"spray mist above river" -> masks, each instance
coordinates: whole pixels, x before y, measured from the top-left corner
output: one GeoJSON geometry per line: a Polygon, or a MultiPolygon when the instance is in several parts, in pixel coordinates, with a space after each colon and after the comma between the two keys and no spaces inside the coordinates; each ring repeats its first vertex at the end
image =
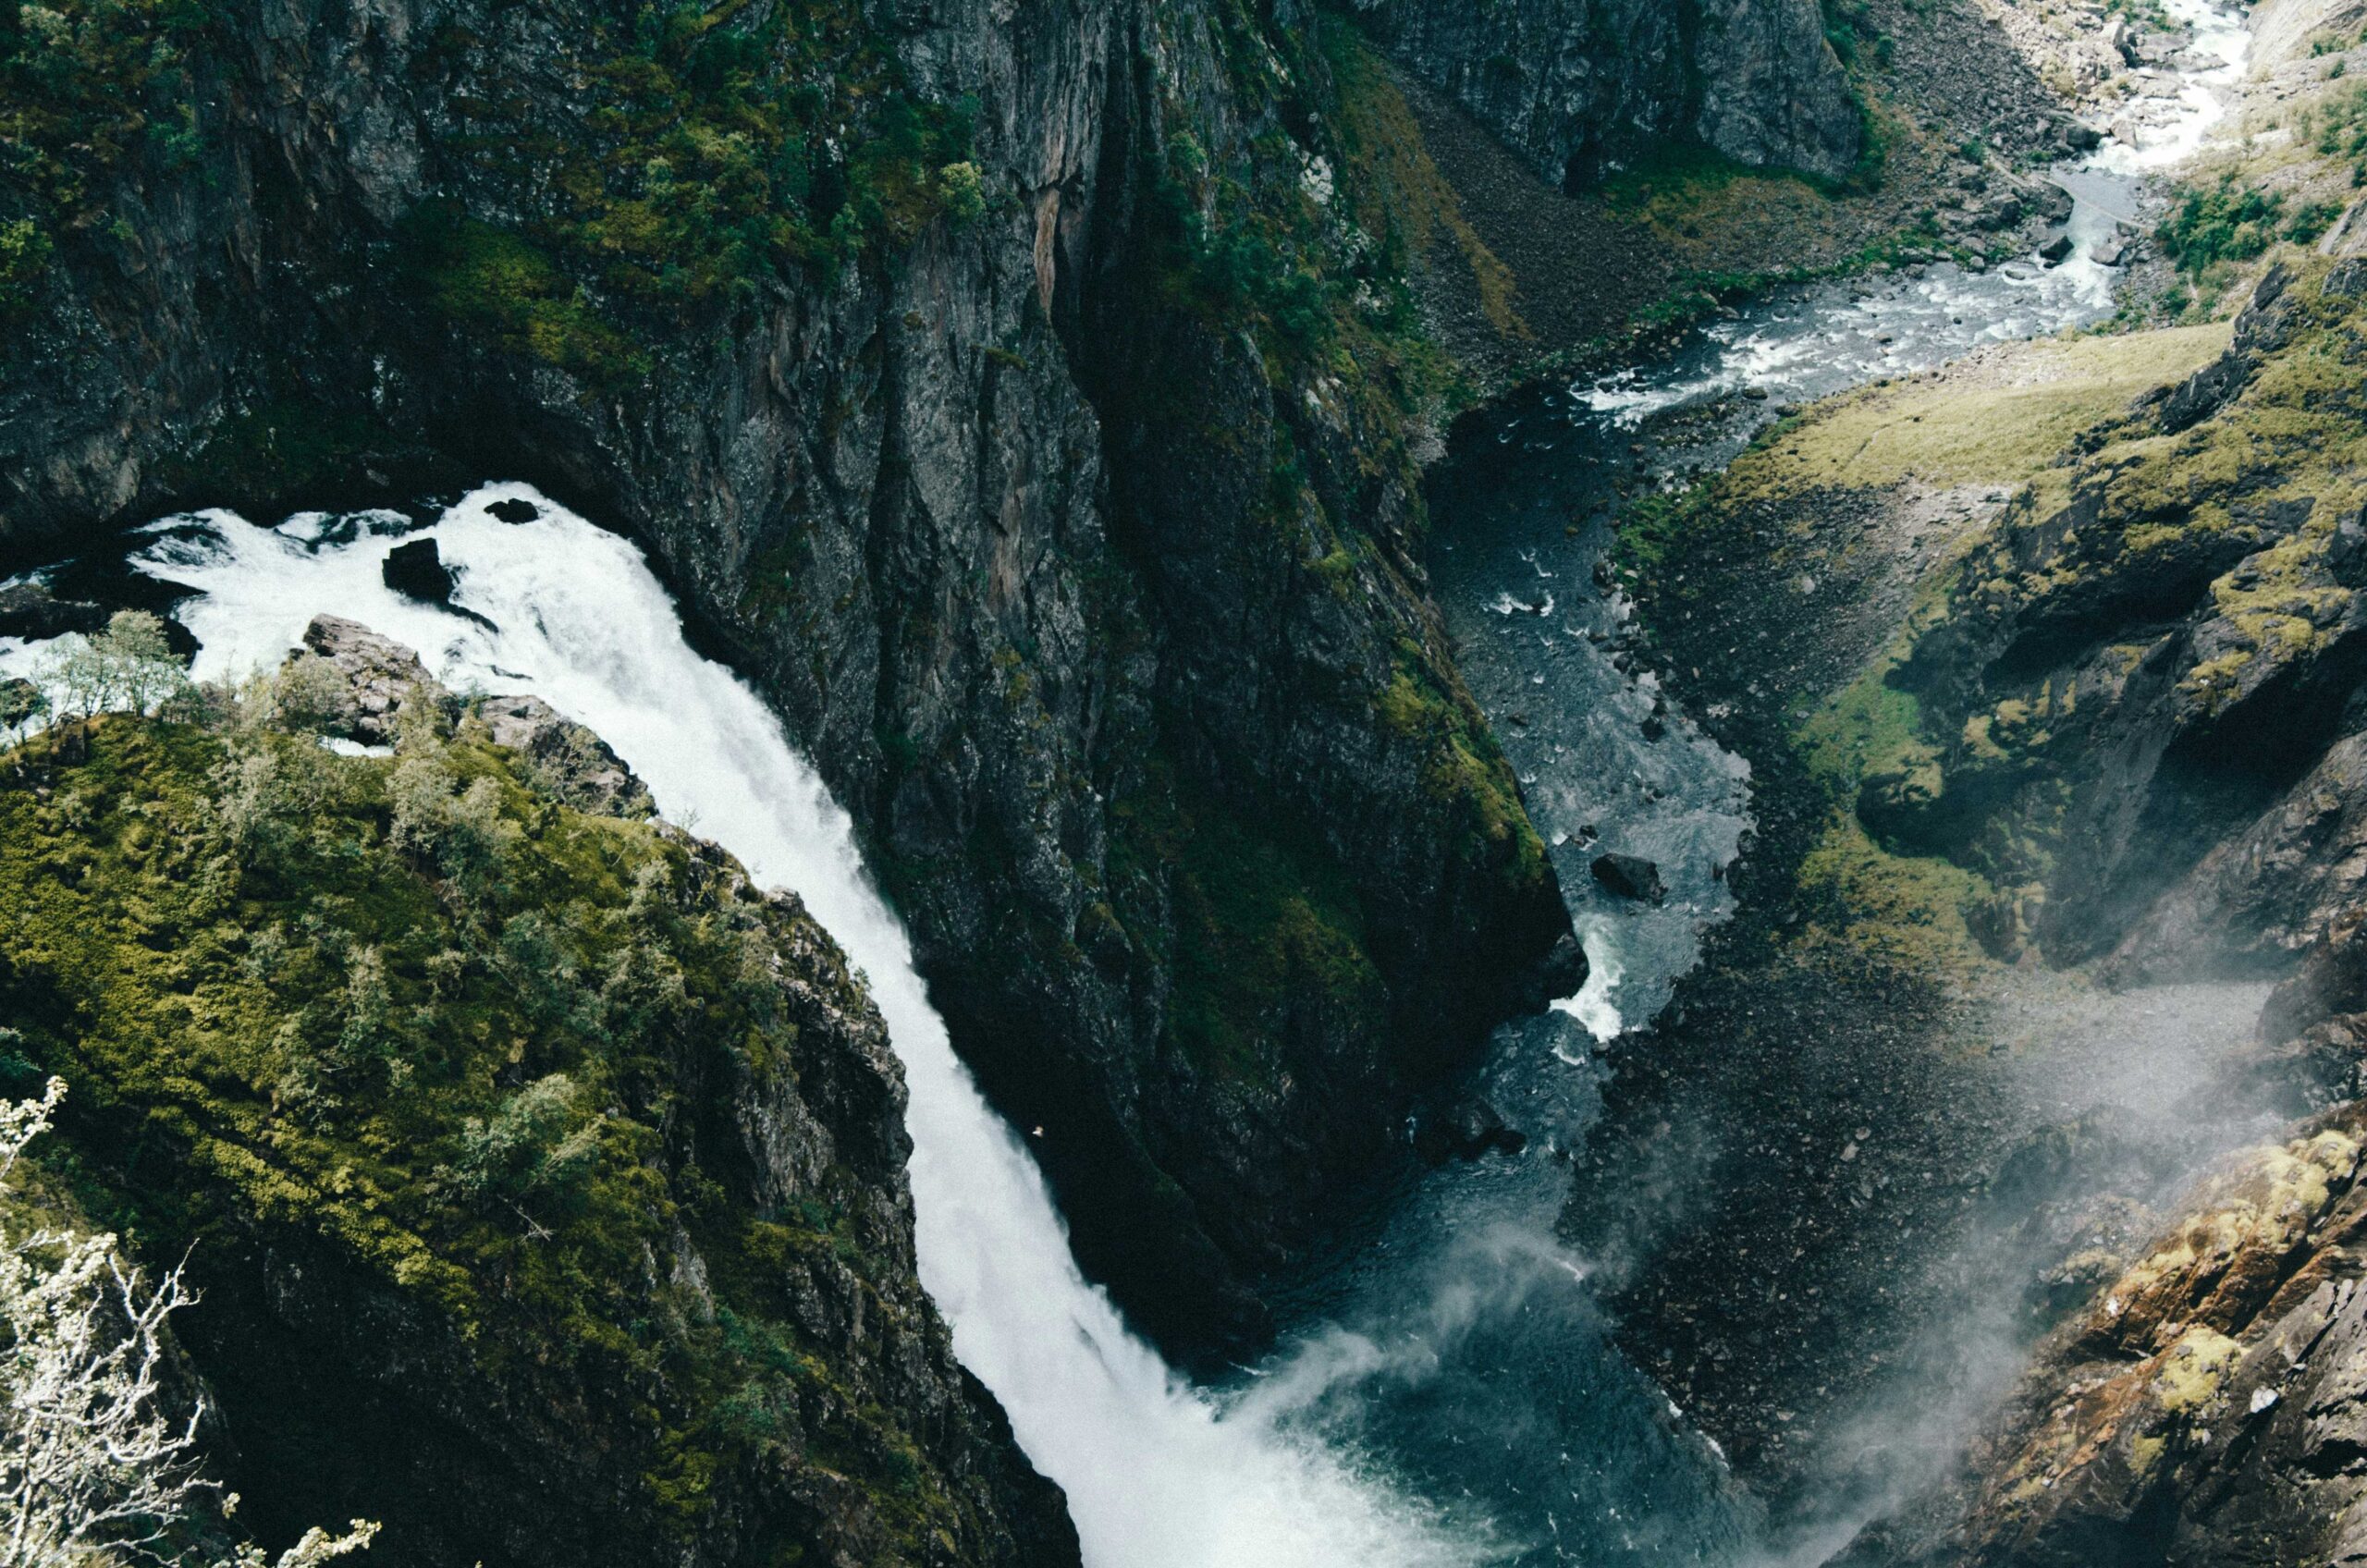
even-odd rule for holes
{"type": "MultiPolygon", "coordinates": [[[[953,1054],[898,923],[865,876],[849,821],[752,690],[685,643],[679,614],[637,547],[519,485],[488,485],[437,511],[308,513],[268,528],[220,512],[154,524],[135,565],[191,593],[173,611],[201,644],[196,673],[215,678],[277,662],[315,613],[342,615],[410,644],[455,690],[534,692],[601,734],[647,782],[665,814],[725,845],[762,881],[793,888],[867,976],[909,1079],[921,1277],[952,1325],[956,1353],[1001,1401],[1029,1457],[1063,1488],[1095,1568],[1424,1568],[1459,1564],[1739,1562],[1764,1555],[1765,1522],[1711,1443],[1613,1346],[1582,1258],[1556,1239],[1569,1173],[1603,1088],[1595,1045],[1656,1016],[1732,900],[1723,879],[1749,827],[1748,766],[1708,740],[1631,659],[1627,605],[1598,572],[1622,499],[1722,466],[1780,406],[1942,363],[1985,343],[2050,334],[2110,313],[2115,276],[2094,254],[2114,224],[2143,219],[2139,177],[2191,154],[2219,116],[2246,41],[2235,10],[2201,0],[2166,0],[2196,31],[2199,64],[2063,180],[2077,196],[2070,260],[1968,272],[1950,263],[1785,290],[1715,322],[1654,362],[1524,397],[1465,442],[1433,477],[1436,594],[1553,854],[1593,971],[1582,994],[1501,1032],[1475,1086],[1527,1140],[1520,1154],[1446,1166],[1416,1183],[1288,1302],[1294,1325],[1269,1358],[1215,1387],[1196,1389],[1159,1360],[1080,1273],[1026,1144],[991,1111],[953,1054]],[[435,537],[468,619],[389,591],[380,567],[399,537],[435,537]],[[1588,873],[1604,849],[1653,860],[1669,891],[1655,904],[1611,897],[1588,873]],[[500,500],[530,502],[534,520],[504,523],[488,508],[500,500]]],[[[34,649],[0,644],[0,674],[29,666],[34,649]]]]}

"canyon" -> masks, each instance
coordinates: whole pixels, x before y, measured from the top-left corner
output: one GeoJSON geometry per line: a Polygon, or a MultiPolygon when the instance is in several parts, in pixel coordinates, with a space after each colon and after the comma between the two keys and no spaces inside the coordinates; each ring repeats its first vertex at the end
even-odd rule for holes
{"type": "MultiPolygon", "coordinates": [[[[477,1334],[321,1194],[292,1207],[242,1171],[335,1149],[282,1131],[288,1064],[231,1059],[200,1095],[116,1047],[157,977],[80,997],[28,938],[6,959],[9,1066],[92,1081],[55,1179],[91,1218],[203,1259],[222,1326],[188,1334],[260,1530],[357,1512],[389,1522],[374,1561],[776,1561],[1112,1562],[2271,1562],[2346,1549],[2356,1078],[2353,549],[2353,9],[2318,0],[2148,7],[1581,1],[740,6],[289,4],[208,17],[117,0],[22,14],[0,31],[14,104],[0,245],[0,678],[127,605],[166,611],[207,680],[271,667],[314,614],[356,615],[412,651],[304,634],[380,692],[411,681],[537,842],[617,806],[691,876],[680,918],[761,930],[797,1000],[791,1071],[633,1068],[601,1115],[651,1129],[648,1256],[624,1296],[568,1281],[477,1334]],[[604,653],[534,549],[606,570],[651,618],[604,653]],[[549,1321],[660,1347],[533,1367],[549,1321]],[[470,1478],[402,1437],[423,1408],[478,1446],[470,1478]],[[292,1452],[324,1445],[354,1459],[288,1487],[292,1452]]],[[[30,864],[147,864],[141,791],[188,806],[226,717],[111,717],[17,753],[30,864]]],[[[586,1049],[554,1011],[414,1133],[435,1147],[524,1104],[522,1068],[586,1049]]],[[[315,1020],[356,1007],[358,937],[317,937],[315,1020]]],[[[524,903],[428,943],[490,974],[524,903]]],[[[397,754],[349,759],[359,843],[372,827],[397,754]]],[[[423,957],[390,980],[424,1021],[458,995],[423,957]]],[[[374,1088],[348,1078],[307,1115],[367,1119],[374,1088]]],[[[396,1160],[374,1179],[423,1203],[450,1178],[396,1160]]],[[[595,911],[647,899],[611,876],[563,895],[595,911]]],[[[466,912],[464,872],[419,863],[430,900],[466,912]]]]}

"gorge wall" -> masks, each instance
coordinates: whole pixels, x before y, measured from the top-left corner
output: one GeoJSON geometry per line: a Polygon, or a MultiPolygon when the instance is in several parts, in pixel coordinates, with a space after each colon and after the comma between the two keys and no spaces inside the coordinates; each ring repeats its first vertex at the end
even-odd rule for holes
{"type": "Polygon", "coordinates": [[[1170,1349],[1205,1353],[1262,1333],[1258,1282],[1288,1271],[1341,1206],[1404,1155],[1402,1118],[1507,1009],[1576,984],[1564,912],[1512,778],[1453,673],[1417,563],[1423,522],[1413,455],[1446,373],[1419,334],[1382,205],[1354,193],[1328,97],[1341,23],[1294,5],[761,6],[659,13],[607,5],[296,4],[202,19],[150,0],[97,0],[3,24],[11,94],[0,541],[29,559],[172,507],[369,504],[479,472],[526,476],[645,541],[702,628],[767,693],[861,825],[961,1047],[1060,1188],[1082,1258],[1170,1349]]]}
{"type": "Polygon", "coordinates": [[[1673,6],[1644,0],[1523,0],[1506,5],[1467,6],[1446,0],[1355,0],[1399,60],[1505,140],[1544,177],[1570,190],[1584,189],[1616,164],[1662,155],[1690,140],[1750,167],[1790,167],[1833,181],[1851,175],[1866,147],[1862,116],[1815,0],[1690,0],[1673,6]]]}

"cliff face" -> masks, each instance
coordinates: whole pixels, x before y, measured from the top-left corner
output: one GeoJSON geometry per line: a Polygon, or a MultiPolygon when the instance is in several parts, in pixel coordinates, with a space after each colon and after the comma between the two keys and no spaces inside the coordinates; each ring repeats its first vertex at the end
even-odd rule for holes
{"type": "Polygon", "coordinates": [[[1939,849],[1982,872],[1998,891],[1981,916],[1985,939],[2006,950],[2033,943],[2058,962],[2106,957],[2125,975],[2189,974],[2198,964],[2261,970],[2290,962],[2358,895],[2357,691],[2367,653],[2357,591],[2367,557],[2343,457],[2356,435],[2342,407],[2356,393],[2348,374],[2323,369],[2357,352],[2363,273],[2352,263],[2268,272],[2216,361],[2080,435],[2076,453],[2017,498],[1995,539],[1981,549],[1892,683],[1919,703],[1919,739],[1867,778],[1858,810],[1869,825],[1902,843],[1939,849]]]}
{"type": "Polygon", "coordinates": [[[6,41],[29,158],[7,188],[24,219],[0,234],[10,351],[0,377],[0,538],[28,555],[173,505],[362,501],[464,471],[529,477],[645,540],[705,628],[762,687],[859,821],[963,1051],[1037,1149],[1072,1218],[1081,1257],[1170,1346],[1201,1349],[1260,1332],[1255,1280],[1290,1267],[1335,1206],[1403,1155],[1401,1120],[1422,1088],[1474,1047],[1567,922],[1511,777],[1452,672],[1415,557],[1422,521],[1410,451],[1439,376],[1412,326],[1390,234],[1359,227],[1329,95],[1336,24],[1284,3],[733,6],[668,18],[587,0],[536,6],[300,3],[202,20],[139,0],[96,0],[6,41]]]}
{"type": "Polygon", "coordinates": [[[2360,920],[2342,919],[2272,998],[2250,1048],[2238,1057],[2221,1093],[2275,1085],[2291,1109],[2312,1111],[2276,1139],[2230,1154],[2173,1206],[2158,1233],[2122,1255],[2104,1248],[2076,1260],[2105,1281],[2045,1339],[1956,1476],[1861,1536],[1836,1568],[1978,1562],[2026,1568],[2347,1562],[2367,1546],[2358,1473],[2367,1419],[2367,1293],[2360,1290],[2367,1215],[2360,1069],[2367,1035],[2360,920]]]}
{"type": "Polygon", "coordinates": [[[721,850],[646,816],[646,796],[596,741],[533,699],[494,699],[467,715],[399,647],[325,619],[307,639],[335,658],[192,724],[112,718],[13,755],[0,797],[0,998],[12,1085],[61,1074],[77,1106],[42,1158],[92,1217],[153,1263],[183,1259],[202,1303],[176,1320],[182,1348],[212,1395],[208,1468],[249,1499],[240,1522],[275,1545],[321,1518],[383,1518],[387,1562],[1058,1564],[1077,1560],[1059,1491],[1028,1466],[992,1398],[963,1370],[916,1277],[901,1075],[863,984],[793,897],[760,893],[721,850]],[[381,735],[341,692],[350,681],[399,693],[407,713],[396,758],[337,758],[317,744],[320,729],[381,735]]]}
{"type": "Polygon", "coordinates": [[[1357,0],[1398,59],[1502,137],[1546,178],[1574,190],[1593,183],[1610,165],[1660,153],[1670,138],[1689,138],[1751,167],[1790,167],[1835,181],[1851,174],[1864,147],[1862,118],[1814,0],[1516,0],[1511,4],[1475,6],[1446,0],[1357,0]]]}

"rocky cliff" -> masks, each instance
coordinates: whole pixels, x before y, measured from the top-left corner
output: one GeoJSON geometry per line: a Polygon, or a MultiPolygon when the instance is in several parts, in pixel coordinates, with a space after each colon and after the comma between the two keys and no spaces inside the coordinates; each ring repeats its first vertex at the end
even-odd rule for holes
{"type": "Polygon", "coordinates": [[[2357,352],[2361,269],[2324,263],[2271,269],[2255,288],[2221,357],[2084,434],[2067,461],[2018,496],[1997,535],[1971,556],[1945,606],[1890,681],[1919,703],[1920,738],[1867,778],[1859,815],[1896,842],[1944,851],[1981,872],[1997,891],[1981,916],[1985,938],[2006,951],[2032,944],[2064,962],[2104,956],[2132,977],[2225,965],[2275,968],[2289,962],[2356,896],[2354,695],[2361,675],[2361,534],[2343,455],[2356,438],[2349,377],[2325,369],[2357,352]]]}
{"type": "Polygon", "coordinates": [[[962,1050],[1036,1146],[1071,1216],[1080,1256],[1170,1347],[1201,1351],[1262,1332],[1257,1282],[1291,1268],[1332,1211],[1401,1158],[1406,1109],[1476,1046],[1567,923],[1511,776],[1453,673],[1417,562],[1423,521],[1411,455],[1442,381],[1399,277],[1404,250],[1339,141],[1331,66],[1342,24],[1292,4],[737,4],[661,12],[589,0],[517,6],[313,0],[216,16],[146,0],[79,0],[0,22],[9,90],[0,298],[11,343],[0,378],[0,539],[31,556],[173,505],[375,499],[463,472],[528,477],[644,540],[708,636],[758,681],[858,820],[962,1050]]]}
{"type": "Polygon", "coordinates": [[[2367,1548],[2359,1476],[2367,1412],[2367,1293],[2361,1291],[2367,1219],[2360,1068],[2366,1041],[2359,920],[2343,920],[2272,998],[2252,1045],[2214,1093],[2238,1094],[2269,1081],[2304,1119],[2279,1137],[2230,1154],[2176,1203],[2151,1239],[2079,1260],[2103,1279],[2048,1336],[1958,1470],[1938,1488],[1868,1530],[1837,1561],[1838,1568],[1972,1562],[2034,1568],[2349,1562],[2367,1548]]]}
{"type": "Polygon", "coordinates": [[[1444,92],[1565,190],[1581,190],[1621,164],[1666,157],[1671,140],[1688,140],[1750,167],[1790,167],[1833,181],[1850,176],[1866,147],[1861,113],[1815,0],[1527,0],[1479,6],[1449,0],[1355,0],[1392,51],[1414,74],[1444,92]]]}
{"type": "Polygon", "coordinates": [[[176,1322],[192,1372],[209,1389],[208,1468],[247,1497],[241,1523],[278,1545],[317,1518],[381,1517],[388,1562],[1073,1564],[1078,1550],[1058,1490],[1028,1466],[991,1396],[963,1370],[916,1277],[901,1075],[861,980],[792,897],[761,893],[722,851],[647,815],[646,795],[595,739],[532,698],[463,705],[425,680],[409,651],[325,619],[307,637],[317,650],[264,688],[183,704],[180,721],[102,718],[11,755],[0,794],[0,1006],[11,1091],[58,1073],[77,1107],[41,1158],[92,1217],[155,1264],[186,1263],[202,1302],[176,1322]],[[322,732],[401,741],[391,757],[337,757],[320,746],[322,732]]]}

